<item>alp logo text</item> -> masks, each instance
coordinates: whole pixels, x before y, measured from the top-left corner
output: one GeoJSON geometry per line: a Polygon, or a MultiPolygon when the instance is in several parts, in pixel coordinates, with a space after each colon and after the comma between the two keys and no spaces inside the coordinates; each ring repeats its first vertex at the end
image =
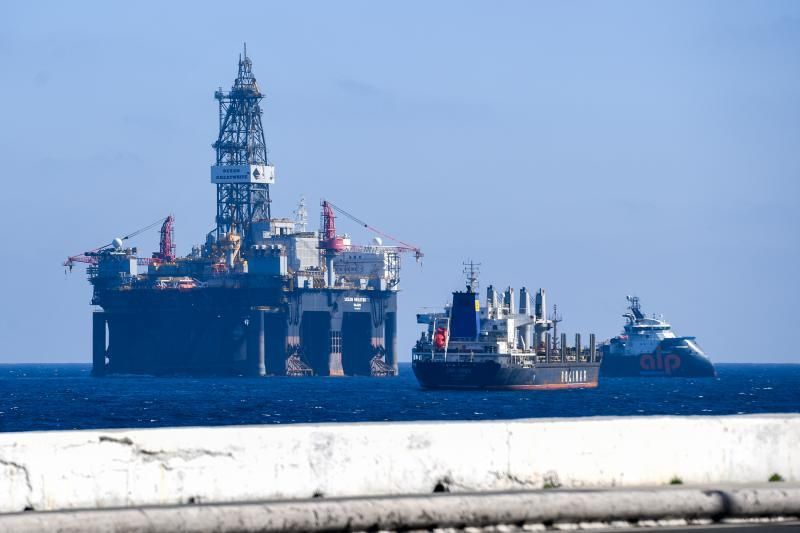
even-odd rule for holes
{"type": "Polygon", "coordinates": [[[664,356],[659,348],[654,354],[644,354],[640,356],[640,367],[642,371],[655,372],[662,371],[669,376],[673,371],[678,369],[681,365],[681,359],[678,355],[670,353],[664,356]]]}

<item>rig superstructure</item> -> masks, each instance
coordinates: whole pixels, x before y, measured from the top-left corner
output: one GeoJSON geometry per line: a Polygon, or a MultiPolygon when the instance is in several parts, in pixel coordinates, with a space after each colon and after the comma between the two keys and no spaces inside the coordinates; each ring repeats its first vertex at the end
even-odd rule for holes
{"type": "Polygon", "coordinates": [[[94,250],[68,258],[64,264],[70,268],[77,262],[90,264],[87,271],[93,290],[92,304],[100,307],[93,313],[93,373],[280,375],[356,375],[389,376],[397,373],[397,297],[401,254],[411,252],[419,261],[422,250],[391,237],[325,200],[321,202],[321,230],[309,230],[305,200],[301,200],[293,219],[272,217],[270,190],[276,179],[275,168],[269,160],[262,123],[261,94],[245,47],[231,91],[215,91],[219,106],[219,134],[213,145],[216,155],[210,174],[216,189],[216,225],[187,256],[177,256],[174,235],[174,218],[170,216],[94,250]],[[139,257],[135,247],[126,247],[128,239],[161,223],[160,249],[149,257],[139,257]],[[348,235],[337,233],[336,214],[346,216],[375,235],[370,246],[354,245],[348,235]],[[398,243],[384,246],[384,239],[398,243]]]}

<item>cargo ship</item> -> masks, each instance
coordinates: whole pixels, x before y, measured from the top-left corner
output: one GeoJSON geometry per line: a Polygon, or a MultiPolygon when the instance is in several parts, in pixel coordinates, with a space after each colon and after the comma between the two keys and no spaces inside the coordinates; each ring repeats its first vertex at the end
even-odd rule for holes
{"type": "Polygon", "coordinates": [[[239,56],[238,73],[230,91],[217,90],[214,94],[219,106],[219,130],[213,146],[215,156],[209,177],[216,197],[215,227],[186,256],[177,255],[174,233],[175,218],[170,215],[138,231],[86,252],[71,256],[63,263],[71,270],[76,263],[85,263],[93,291],[93,375],[120,373],[130,374],[339,376],[346,375],[392,376],[397,374],[397,303],[401,254],[410,253],[419,261],[421,250],[389,236],[326,200],[321,201],[320,230],[309,228],[306,206],[302,198],[292,218],[273,217],[270,192],[276,181],[275,167],[267,155],[261,108],[263,97],[246,50],[239,56]],[[159,251],[144,257],[128,243],[143,230],[160,227],[159,251]],[[337,232],[336,217],[346,217],[372,234],[369,245],[354,245],[350,236],[337,232]]]}
{"type": "Polygon", "coordinates": [[[673,332],[670,324],[664,320],[654,316],[646,317],[641,310],[639,298],[635,296],[628,296],[628,312],[623,315],[627,321],[621,334],[603,343],[599,347],[602,357],[601,375],[611,377],[716,377],[715,369],[707,355],[701,349],[693,336],[678,336],[673,332]]]}
{"type": "Polygon", "coordinates": [[[547,316],[545,290],[537,290],[532,310],[529,292],[523,287],[519,292],[519,307],[515,305],[514,288],[508,288],[500,295],[491,285],[487,288],[486,305],[481,307],[478,291],[477,265],[469,263],[464,266],[467,277],[466,290],[453,292],[451,303],[441,312],[417,314],[417,323],[427,325],[412,351],[412,369],[421,387],[428,389],[496,389],[503,390],[589,388],[597,386],[600,363],[599,353],[595,350],[595,335],[590,334],[588,347],[582,346],[580,336],[576,334],[573,346],[568,346],[566,333],[558,337],[558,324],[561,320],[555,308],[551,317],[547,316]]]}

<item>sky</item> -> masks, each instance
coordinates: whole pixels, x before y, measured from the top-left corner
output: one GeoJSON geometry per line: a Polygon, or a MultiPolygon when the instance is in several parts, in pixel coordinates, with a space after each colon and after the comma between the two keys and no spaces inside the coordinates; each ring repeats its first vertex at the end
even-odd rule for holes
{"type": "MultiPolygon", "coordinates": [[[[205,2],[7,2],[0,4],[0,132],[2,245],[0,249],[0,362],[91,362],[91,290],[81,266],[65,275],[62,260],[173,213],[179,254],[188,253],[214,225],[214,189],[209,177],[218,120],[214,89],[231,86],[244,41],[263,93],[265,135],[278,180],[271,190],[274,216],[290,216],[303,194],[316,225],[321,198],[328,199],[376,227],[424,249],[423,265],[406,256],[401,280],[399,349],[405,361],[419,332],[414,315],[422,308],[443,305],[463,284],[462,261],[481,262],[481,286],[544,288],[563,316],[562,331],[610,337],[621,331],[628,293],[640,296],[644,312],[663,314],[681,335],[694,335],[714,362],[800,362],[797,307],[800,291],[800,2],[691,1],[659,2],[205,2]]],[[[148,252],[157,248],[156,230],[132,243],[148,252]]],[[[342,222],[339,226],[363,243],[373,236],[342,222]]]]}

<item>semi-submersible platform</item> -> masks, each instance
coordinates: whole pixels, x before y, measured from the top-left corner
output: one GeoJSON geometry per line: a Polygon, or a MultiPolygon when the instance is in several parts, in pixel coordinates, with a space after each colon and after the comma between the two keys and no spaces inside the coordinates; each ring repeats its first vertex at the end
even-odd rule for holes
{"type": "Polygon", "coordinates": [[[344,375],[390,376],[397,374],[397,300],[401,254],[408,252],[421,259],[421,249],[388,236],[327,201],[322,201],[320,231],[308,230],[307,212],[302,199],[293,219],[271,217],[270,188],[275,182],[275,169],[267,157],[260,105],[262,98],[246,49],[239,59],[237,76],[230,92],[215,91],[219,106],[219,133],[213,147],[217,156],[210,175],[216,190],[216,227],[185,258],[176,256],[172,215],[149,226],[161,226],[160,250],[149,257],[138,257],[136,248],[126,246],[126,241],[139,232],[114,240],[108,245],[68,258],[64,264],[70,268],[77,262],[85,263],[93,291],[92,304],[100,308],[93,313],[93,374],[126,373],[138,374],[339,376],[344,375]],[[347,235],[337,234],[335,219],[341,213],[376,235],[369,246],[355,246],[347,235]],[[397,243],[384,246],[384,240],[397,243]]]}

